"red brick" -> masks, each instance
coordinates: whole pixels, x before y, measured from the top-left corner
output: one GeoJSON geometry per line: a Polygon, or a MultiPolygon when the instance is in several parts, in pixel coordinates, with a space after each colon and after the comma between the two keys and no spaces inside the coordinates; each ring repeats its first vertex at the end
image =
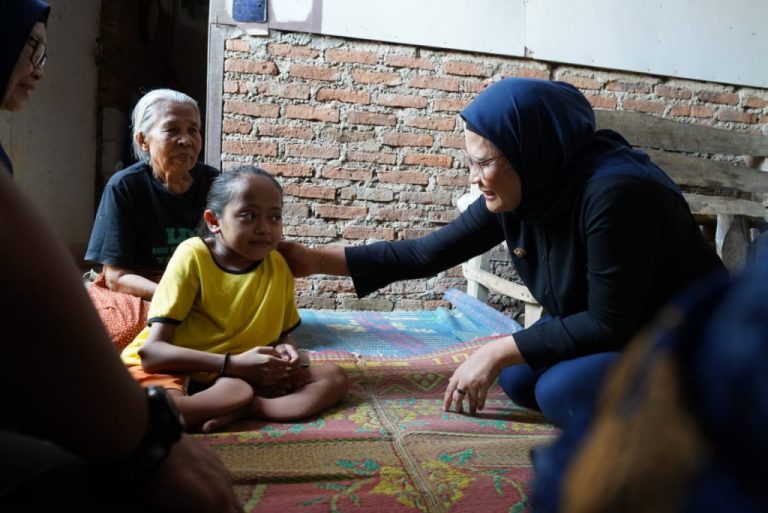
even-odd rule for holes
{"type": "Polygon", "coordinates": [[[315,208],[316,215],[319,217],[333,219],[354,219],[366,216],[368,211],[369,210],[365,207],[330,205],[316,205],[315,208]]]}
{"type": "Polygon", "coordinates": [[[285,155],[288,157],[315,158],[322,159],[335,159],[339,158],[339,148],[337,147],[309,145],[299,145],[287,144],[285,147],[285,155]]]}
{"type": "Polygon", "coordinates": [[[366,169],[352,168],[325,166],[322,171],[321,175],[323,178],[334,179],[341,179],[357,181],[367,181],[372,179],[372,172],[366,169]]]}
{"type": "Polygon", "coordinates": [[[551,75],[551,70],[547,69],[524,67],[511,67],[501,73],[502,78],[514,77],[529,78],[548,80],[551,75]]]}
{"type": "Polygon", "coordinates": [[[349,187],[340,190],[339,198],[343,200],[353,200],[358,199],[362,201],[375,201],[381,203],[390,203],[395,197],[395,193],[388,189],[370,189],[366,187],[349,187]]]}
{"type": "Polygon", "coordinates": [[[334,62],[369,64],[377,64],[379,59],[377,53],[366,51],[355,51],[336,49],[329,49],[325,51],[325,59],[334,62]]]}
{"type": "Polygon", "coordinates": [[[742,123],[747,124],[757,124],[760,119],[759,115],[730,109],[720,109],[717,114],[717,119],[721,121],[742,123]]]}
{"type": "Polygon", "coordinates": [[[454,131],[456,128],[456,117],[440,117],[418,116],[413,116],[405,119],[405,124],[406,126],[439,131],[454,131]]]}
{"type": "Polygon", "coordinates": [[[224,119],[222,126],[223,132],[226,134],[248,134],[252,131],[253,125],[250,123],[243,121],[236,120],[230,119],[224,119]]]}
{"type": "Polygon", "coordinates": [[[316,185],[302,185],[291,183],[282,184],[286,195],[298,197],[309,198],[332,200],[335,199],[336,193],[336,188],[316,185]]]}
{"type": "Polygon", "coordinates": [[[383,134],[382,140],[385,145],[394,146],[412,146],[429,147],[434,144],[434,138],[429,135],[408,133],[392,132],[383,134]]]}
{"type": "Polygon", "coordinates": [[[753,108],[760,109],[764,108],[768,105],[768,101],[764,98],[752,95],[747,97],[744,102],[744,106],[747,108],[753,108]]]}
{"type": "Polygon", "coordinates": [[[283,234],[288,237],[337,237],[337,229],[335,225],[329,224],[324,224],[322,225],[291,225],[283,227],[283,234]]]}
{"type": "Polygon", "coordinates": [[[279,74],[278,69],[274,62],[268,61],[241,59],[226,59],[224,67],[225,72],[246,73],[275,76],[279,74]]]}
{"type": "Polygon", "coordinates": [[[344,238],[351,239],[366,239],[389,240],[395,240],[395,234],[394,229],[390,228],[377,229],[365,227],[349,226],[344,228],[342,235],[344,238]]]}
{"type": "Polygon", "coordinates": [[[425,302],[420,300],[412,299],[401,299],[397,302],[396,300],[395,309],[403,311],[418,311],[425,310],[424,306],[425,302]]]}
{"type": "Polygon", "coordinates": [[[408,108],[425,108],[428,102],[426,98],[420,96],[410,95],[379,95],[376,100],[377,104],[389,107],[408,108]]]}
{"type": "Polygon", "coordinates": [[[231,39],[226,41],[225,45],[226,51],[243,52],[248,53],[252,51],[248,42],[243,40],[233,40],[231,39]]]}
{"type": "Polygon", "coordinates": [[[222,152],[230,154],[249,155],[276,156],[278,147],[275,143],[269,143],[253,141],[226,140],[222,142],[222,152]]]}
{"type": "Polygon", "coordinates": [[[449,148],[460,149],[464,148],[465,144],[465,140],[463,135],[441,134],[440,137],[440,146],[444,148],[449,148]]]}
{"type": "Polygon", "coordinates": [[[415,69],[435,70],[435,65],[432,60],[424,58],[416,58],[398,55],[386,55],[384,62],[385,64],[392,67],[399,67],[415,69]]]}
{"type": "Polygon", "coordinates": [[[340,77],[340,72],[337,70],[320,66],[297,64],[291,64],[289,71],[289,76],[297,78],[301,78],[313,80],[328,81],[337,81],[340,77]]]}
{"type": "Polygon", "coordinates": [[[308,128],[291,125],[261,124],[257,126],[257,131],[260,136],[274,137],[309,140],[313,138],[314,134],[312,130],[308,128]]]}
{"type": "Polygon", "coordinates": [[[277,118],[279,115],[280,106],[276,104],[260,104],[251,102],[233,101],[225,101],[224,108],[224,112],[239,114],[256,117],[273,118],[277,118]]]}
{"type": "Polygon", "coordinates": [[[663,113],[665,107],[664,103],[657,101],[644,101],[627,98],[623,100],[622,105],[625,110],[629,110],[647,113],[659,114],[663,113]]]}
{"type": "Polygon", "coordinates": [[[319,288],[325,291],[338,293],[339,292],[343,292],[350,293],[355,292],[354,284],[351,279],[327,279],[323,280],[318,280],[317,284],[319,288]]]}
{"type": "Polygon", "coordinates": [[[600,90],[603,86],[603,82],[594,78],[578,75],[567,73],[565,73],[558,76],[557,79],[571,84],[581,90],[600,90]]]}
{"type": "Polygon", "coordinates": [[[291,119],[300,119],[320,121],[332,123],[339,123],[339,109],[322,107],[316,107],[305,105],[286,105],[285,117],[291,119]]]}
{"type": "Polygon", "coordinates": [[[378,219],[384,221],[396,221],[411,222],[417,219],[421,219],[424,215],[424,211],[419,208],[381,208],[378,213],[378,219]]]}
{"type": "MultiPolygon", "coordinates": [[[[309,205],[305,203],[285,203],[283,207],[283,214],[284,218],[294,218],[298,219],[303,220],[308,218],[310,213],[309,205]]],[[[272,172],[272,170],[263,165],[264,168],[272,172]]]]}
{"type": "Polygon", "coordinates": [[[738,94],[732,93],[713,91],[708,91],[700,91],[697,96],[701,101],[726,105],[737,105],[740,99],[738,94]]]}
{"type": "Polygon", "coordinates": [[[453,158],[446,155],[422,154],[406,154],[402,162],[407,165],[416,165],[430,167],[451,168],[453,164],[453,158]]]}
{"type": "Polygon", "coordinates": [[[368,112],[354,111],[350,111],[347,115],[347,121],[352,124],[374,125],[379,126],[395,126],[397,123],[397,119],[395,115],[384,114],[368,112]]]}
{"type": "Polygon", "coordinates": [[[690,99],[694,96],[691,90],[684,88],[670,86],[668,85],[660,84],[655,87],[655,95],[665,97],[676,99],[690,99]]]}
{"type": "Polygon", "coordinates": [[[482,77],[488,77],[492,75],[492,72],[485,66],[481,66],[475,63],[466,61],[448,61],[443,64],[443,71],[448,74],[452,75],[482,77]]]}
{"type": "Polygon", "coordinates": [[[354,162],[372,162],[382,164],[395,164],[397,157],[396,153],[378,152],[349,151],[347,155],[347,159],[354,162]]]}
{"type": "Polygon", "coordinates": [[[296,300],[296,304],[297,308],[303,309],[326,310],[333,310],[336,306],[334,298],[318,297],[314,295],[310,296],[297,295],[296,300]]]}
{"type": "Polygon", "coordinates": [[[613,81],[609,81],[604,88],[609,91],[635,93],[646,94],[651,92],[651,84],[643,82],[631,82],[615,80],[613,81]]]}
{"type": "Polygon", "coordinates": [[[314,175],[314,170],[311,165],[290,163],[262,163],[260,166],[269,171],[275,176],[296,177],[310,177],[314,175]]]}
{"type": "Polygon", "coordinates": [[[450,222],[456,218],[460,213],[456,210],[452,210],[448,211],[430,211],[428,217],[429,221],[436,223],[446,224],[450,222]]]}
{"type": "Polygon", "coordinates": [[[673,117],[691,117],[691,106],[686,104],[681,104],[679,105],[673,105],[670,110],[669,114],[673,117]]]}
{"type": "Polygon", "coordinates": [[[269,53],[275,56],[294,58],[308,58],[313,59],[319,56],[320,52],[316,49],[305,46],[300,46],[288,44],[276,43],[268,43],[267,48],[269,53]]]}
{"type": "Polygon", "coordinates": [[[454,173],[442,173],[437,176],[437,185],[442,186],[447,186],[460,188],[469,187],[469,174],[467,170],[454,173]]]}
{"type": "Polygon", "coordinates": [[[345,103],[364,104],[366,105],[371,103],[371,97],[369,93],[361,91],[345,90],[324,88],[317,91],[316,96],[316,101],[339,101],[345,103]]]}
{"type": "Polygon", "coordinates": [[[372,72],[357,70],[352,70],[352,78],[357,82],[365,84],[397,85],[401,83],[401,77],[399,73],[379,72],[372,72]]]}
{"type": "Polygon", "coordinates": [[[432,229],[413,229],[407,228],[400,231],[398,235],[398,240],[410,240],[418,238],[428,234],[432,232],[432,229]]]}
{"type": "Polygon", "coordinates": [[[616,110],[617,104],[615,97],[609,97],[597,95],[585,95],[588,100],[593,108],[599,109],[616,110]]]}
{"type": "Polygon", "coordinates": [[[454,78],[430,76],[417,76],[408,81],[408,85],[411,87],[423,89],[431,89],[452,92],[456,92],[460,91],[460,80],[454,78]]]}
{"type": "Polygon", "coordinates": [[[401,191],[399,194],[399,199],[401,203],[430,204],[451,205],[451,193],[434,191],[426,192],[401,191]]]}
{"type": "Polygon", "coordinates": [[[710,118],[714,116],[715,112],[713,108],[702,106],[691,106],[690,116],[696,118],[710,118]]]}
{"type": "Polygon", "coordinates": [[[435,310],[439,308],[451,309],[453,305],[449,302],[444,300],[427,300],[423,302],[423,308],[421,309],[428,310],[435,310]]]}
{"type": "Polygon", "coordinates": [[[405,172],[397,171],[389,172],[381,171],[377,173],[380,183],[397,183],[404,184],[425,185],[429,184],[429,178],[427,174],[416,172],[405,172]]]}
{"type": "Polygon", "coordinates": [[[483,91],[490,86],[493,82],[487,80],[465,79],[463,85],[463,89],[465,92],[477,94],[483,91]]]}
{"type": "Polygon", "coordinates": [[[223,90],[225,93],[236,94],[243,94],[247,93],[247,88],[243,81],[231,80],[225,80],[223,83],[223,90]]]}
{"type": "Polygon", "coordinates": [[[434,101],[434,111],[451,111],[458,112],[462,110],[469,104],[469,100],[454,99],[446,98],[436,98],[434,101]]]}
{"type": "Polygon", "coordinates": [[[285,84],[273,82],[261,82],[256,84],[255,88],[258,93],[267,96],[273,96],[286,99],[309,99],[310,95],[310,87],[303,84],[285,84]]]}

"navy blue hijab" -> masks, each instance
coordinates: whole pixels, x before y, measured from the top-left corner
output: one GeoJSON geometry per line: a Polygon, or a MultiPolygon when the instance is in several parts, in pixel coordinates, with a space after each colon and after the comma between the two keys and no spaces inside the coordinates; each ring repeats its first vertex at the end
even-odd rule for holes
{"type": "MultiPolygon", "coordinates": [[[[13,70],[35,24],[39,22],[47,23],[50,7],[41,1],[37,0],[1,0],[0,5],[0,98],[4,97],[13,70]]],[[[0,144],[0,162],[12,172],[12,168],[10,160],[0,144]]]]}
{"type": "Polygon", "coordinates": [[[589,102],[579,90],[568,83],[524,78],[508,78],[495,83],[486,89],[461,112],[468,129],[489,140],[502,152],[521,178],[522,202],[513,213],[522,221],[534,223],[548,220],[572,203],[573,198],[586,180],[611,175],[628,175],[651,181],[680,193],[679,187],[644,153],[634,150],[622,136],[611,130],[596,130],[594,112],[589,102]]]}

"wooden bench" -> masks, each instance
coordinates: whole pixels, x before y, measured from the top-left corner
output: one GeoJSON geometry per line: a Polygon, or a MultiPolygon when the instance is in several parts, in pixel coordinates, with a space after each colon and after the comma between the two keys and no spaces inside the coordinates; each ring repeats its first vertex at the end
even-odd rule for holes
{"type": "MultiPolygon", "coordinates": [[[[633,146],[648,153],[654,162],[661,166],[681,188],[705,236],[714,246],[728,268],[735,271],[743,266],[758,225],[768,220],[768,175],[766,161],[768,154],[768,136],[756,133],[735,131],[690,124],[635,112],[595,110],[598,128],[611,128],[622,134],[633,146]]],[[[524,326],[529,326],[542,315],[542,309],[525,286],[493,274],[490,256],[487,252],[462,265],[469,295],[486,302],[490,291],[510,296],[524,304],[524,326]]],[[[478,196],[476,188],[460,198],[458,207],[462,210],[478,196]]]]}

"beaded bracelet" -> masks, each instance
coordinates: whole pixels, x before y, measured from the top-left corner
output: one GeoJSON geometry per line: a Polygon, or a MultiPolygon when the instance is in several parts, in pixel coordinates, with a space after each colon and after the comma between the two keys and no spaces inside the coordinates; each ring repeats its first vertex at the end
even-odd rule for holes
{"type": "Polygon", "coordinates": [[[228,363],[230,359],[230,354],[231,353],[227,352],[224,355],[224,359],[221,367],[218,374],[217,379],[223,377],[228,363]]]}

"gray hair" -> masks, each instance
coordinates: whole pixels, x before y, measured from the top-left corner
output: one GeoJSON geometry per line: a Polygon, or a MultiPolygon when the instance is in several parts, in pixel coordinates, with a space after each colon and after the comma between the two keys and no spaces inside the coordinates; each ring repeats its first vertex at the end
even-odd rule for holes
{"type": "Polygon", "coordinates": [[[156,89],[147,93],[139,100],[134,108],[131,116],[132,132],[132,145],[133,153],[137,160],[145,162],[149,160],[149,153],[143,150],[137,141],[137,135],[140,133],[147,134],[154,126],[157,121],[157,106],[162,103],[169,102],[179,103],[192,105],[200,118],[200,113],[198,103],[192,98],[184,93],[170,89],[156,89]]]}

